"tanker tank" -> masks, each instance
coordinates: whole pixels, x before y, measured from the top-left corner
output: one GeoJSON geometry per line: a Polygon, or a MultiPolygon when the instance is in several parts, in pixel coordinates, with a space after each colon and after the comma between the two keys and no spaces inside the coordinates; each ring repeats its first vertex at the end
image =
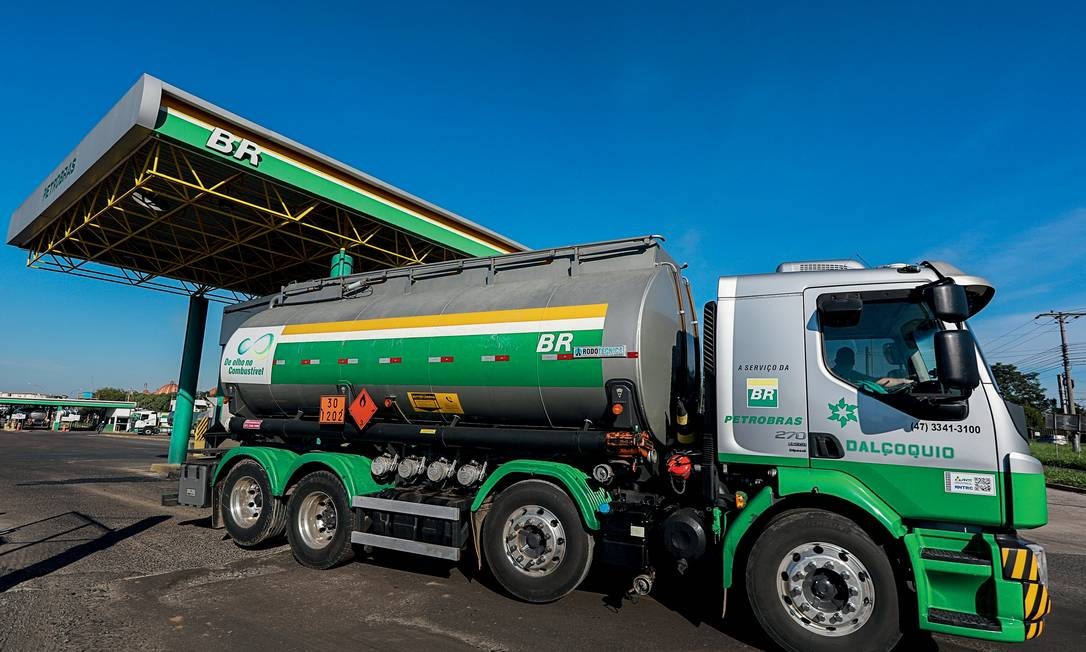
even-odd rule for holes
{"type": "Polygon", "coordinates": [[[366,391],[380,404],[391,398],[397,408],[392,418],[413,422],[450,423],[555,429],[601,428],[612,421],[614,383],[634,388],[634,408],[655,439],[664,444],[675,438],[674,418],[695,407],[699,389],[697,326],[689,285],[655,236],[480,258],[460,260],[291,284],[276,295],[226,308],[224,313],[220,377],[233,414],[247,418],[317,418],[321,395],[366,391]]]}

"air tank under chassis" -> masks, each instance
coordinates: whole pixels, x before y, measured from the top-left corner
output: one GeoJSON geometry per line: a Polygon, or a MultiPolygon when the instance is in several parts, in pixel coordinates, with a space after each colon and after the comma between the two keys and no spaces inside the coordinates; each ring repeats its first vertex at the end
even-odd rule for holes
{"type": "Polygon", "coordinates": [[[365,389],[379,403],[392,396],[410,421],[447,422],[458,415],[461,423],[549,428],[601,427],[609,418],[608,381],[628,380],[636,390],[637,408],[655,439],[666,442],[677,399],[692,408],[697,395],[697,342],[689,291],[673,262],[653,238],[627,240],[434,264],[293,284],[278,295],[228,308],[224,316],[221,379],[234,413],[248,417],[316,417],[321,396],[365,389]]]}

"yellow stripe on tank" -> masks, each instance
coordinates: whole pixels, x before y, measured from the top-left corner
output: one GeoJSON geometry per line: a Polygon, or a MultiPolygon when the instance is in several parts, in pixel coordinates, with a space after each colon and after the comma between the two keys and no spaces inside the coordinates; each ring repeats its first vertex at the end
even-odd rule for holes
{"type": "Polygon", "coordinates": [[[497,323],[543,321],[564,319],[593,318],[605,317],[608,304],[587,304],[581,305],[445,314],[383,318],[285,325],[282,335],[329,333],[355,331],[469,325],[497,323]]]}

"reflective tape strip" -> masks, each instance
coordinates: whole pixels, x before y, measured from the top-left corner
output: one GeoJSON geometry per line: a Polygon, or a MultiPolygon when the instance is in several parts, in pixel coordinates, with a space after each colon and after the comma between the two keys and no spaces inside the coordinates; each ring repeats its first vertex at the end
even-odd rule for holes
{"type": "Polygon", "coordinates": [[[1005,579],[1018,580],[1036,579],[1038,574],[1037,561],[1032,551],[1027,548],[1003,548],[1001,552],[1003,574],[1005,579]]]}
{"type": "Polygon", "coordinates": [[[1019,550],[1017,556],[1012,573],[1012,577],[1015,579],[1019,579],[1024,577],[1026,558],[1028,555],[1026,550],[1019,550]]]}
{"type": "Polygon", "coordinates": [[[482,362],[505,362],[509,361],[509,355],[484,355],[480,358],[482,362]]]}
{"type": "Polygon", "coordinates": [[[302,365],[319,365],[320,363],[320,359],[304,359],[300,361],[302,365]]]}
{"type": "Polygon", "coordinates": [[[286,364],[286,360],[278,359],[274,361],[274,364],[278,366],[282,366],[286,364]]]}
{"type": "Polygon", "coordinates": [[[358,365],[358,358],[338,358],[338,364],[343,365],[358,365]]]}
{"type": "Polygon", "coordinates": [[[541,356],[543,361],[544,360],[557,360],[559,357],[555,354],[544,354],[541,356]]]}
{"type": "Polygon", "coordinates": [[[379,364],[397,364],[402,363],[402,357],[383,357],[379,359],[379,364]]]}
{"type": "Polygon", "coordinates": [[[1024,602],[1024,608],[1023,612],[1026,619],[1032,619],[1037,604],[1037,600],[1040,587],[1036,584],[1027,584],[1024,589],[1025,593],[1023,600],[1024,602]]]}
{"type": "Polygon", "coordinates": [[[1051,600],[1050,595],[1046,586],[1035,583],[1028,583],[1024,585],[1023,612],[1025,620],[1030,621],[1035,621],[1039,620],[1051,612],[1051,600]]]}
{"type": "Polygon", "coordinates": [[[1028,623],[1026,631],[1026,640],[1031,639],[1037,636],[1040,623],[1032,622],[1028,623]]]}
{"type": "Polygon", "coordinates": [[[454,356],[431,356],[427,359],[429,363],[449,363],[454,362],[454,356]]]}

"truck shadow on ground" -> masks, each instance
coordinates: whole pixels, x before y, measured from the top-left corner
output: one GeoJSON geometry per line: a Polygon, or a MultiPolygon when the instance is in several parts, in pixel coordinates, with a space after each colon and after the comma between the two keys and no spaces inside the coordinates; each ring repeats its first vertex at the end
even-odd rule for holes
{"type": "MultiPolygon", "coordinates": [[[[650,598],[631,599],[626,592],[630,585],[631,576],[605,567],[593,569],[576,593],[598,596],[599,609],[616,614],[624,609],[637,609],[639,600],[652,600],[679,615],[695,627],[710,627],[749,646],[764,650],[778,649],[762,631],[751,615],[743,596],[731,596],[737,605],[729,607],[728,618],[720,619],[720,595],[707,587],[692,590],[690,585],[677,581],[658,582],[650,598]]],[[[452,562],[392,551],[376,549],[365,553],[358,551],[355,563],[426,576],[438,579],[449,579],[461,574],[468,582],[476,583],[497,594],[512,600],[487,569],[485,563],[480,566],[472,550],[461,562],[452,562]]]]}
{"type": "Polygon", "coordinates": [[[18,483],[15,485],[19,487],[34,486],[47,486],[68,485],[91,484],[110,484],[163,482],[161,477],[138,475],[140,476],[121,476],[103,477],[75,478],[59,480],[46,480],[18,483]]]}
{"type": "MultiPolygon", "coordinates": [[[[70,511],[14,527],[5,531],[4,549],[0,551],[0,558],[20,552],[17,557],[27,556],[35,546],[51,543],[62,545],[70,540],[60,538],[88,529],[97,530],[100,534],[83,539],[78,544],[0,575],[0,592],[6,591],[27,581],[45,576],[147,530],[171,517],[164,515],[147,517],[120,529],[110,528],[93,518],[79,512],[70,511]]],[[[0,573],[6,570],[0,566],[0,573]]]]}

